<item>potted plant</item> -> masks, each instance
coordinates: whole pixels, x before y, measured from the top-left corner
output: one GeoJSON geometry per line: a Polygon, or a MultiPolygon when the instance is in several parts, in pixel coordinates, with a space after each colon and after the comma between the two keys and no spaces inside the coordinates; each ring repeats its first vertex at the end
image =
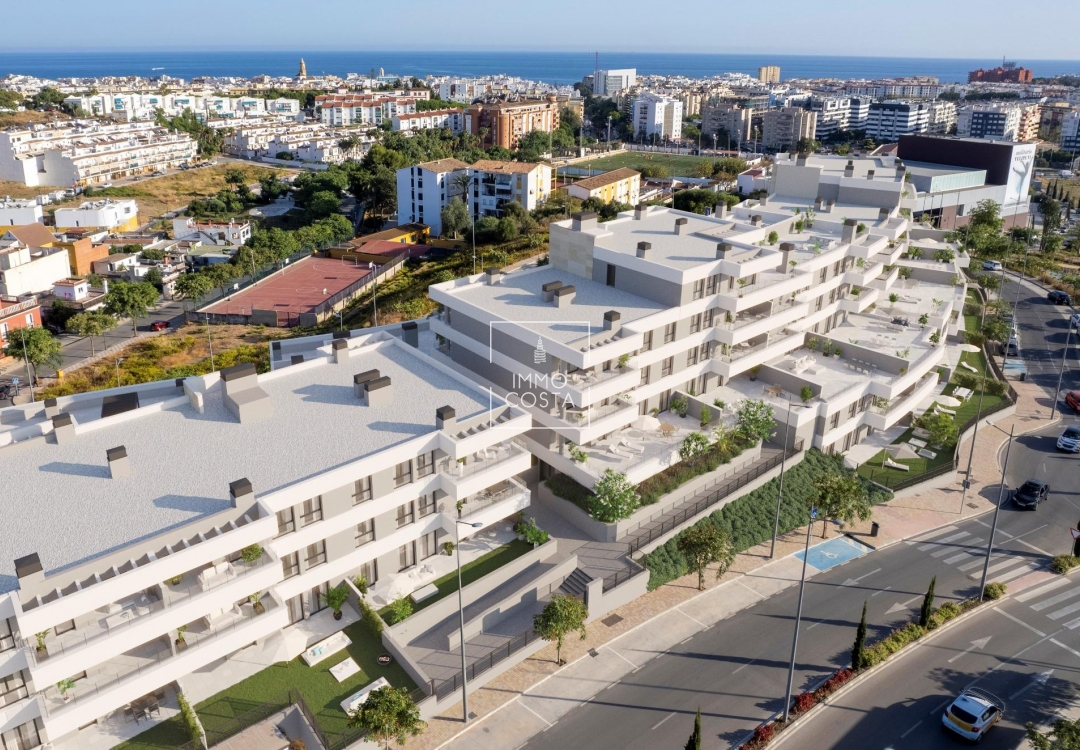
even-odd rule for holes
{"type": "Polygon", "coordinates": [[[725,408],[726,402],[720,398],[716,398],[713,403],[717,408],[722,410],[725,408]]]}
{"type": "Polygon", "coordinates": [[[176,633],[175,644],[178,650],[182,650],[187,647],[185,633],[188,628],[188,625],[181,625],[176,628],[176,633]]]}
{"type": "Polygon", "coordinates": [[[623,370],[627,369],[631,354],[625,353],[620,355],[617,361],[618,363],[618,367],[623,370]]]}
{"type": "Polygon", "coordinates": [[[444,553],[448,556],[453,556],[455,549],[455,543],[451,541],[443,542],[442,548],[444,553]]]}
{"type": "Polygon", "coordinates": [[[926,312],[919,316],[918,322],[923,326],[927,325],[929,316],[926,312]]]}
{"type": "Polygon", "coordinates": [[[465,503],[464,499],[459,499],[455,504],[455,505],[459,519],[461,516],[463,507],[465,503]]]}
{"type": "Polygon", "coordinates": [[[250,564],[259,560],[263,555],[263,548],[257,543],[244,547],[241,551],[241,557],[244,562],[250,564]]]}
{"type": "Polygon", "coordinates": [[[36,650],[39,652],[47,652],[47,647],[44,641],[50,632],[47,630],[35,633],[36,645],[36,650]]]}
{"type": "Polygon", "coordinates": [[[712,413],[708,406],[704,406],[701,408],[700,419],[700,425],[703,430],[712,419],[712,413]]]}
{"type": "Polygon", "coordinates": [[[841,347],[837,346],[833,348],[833,355],[838,358],[842,356],[842,351],[841,347]]]}
{"type": "Polygon", "coordinates": [[[752,382],[757,380],[757,375],[760,369],[760,365],[755,365],[749,369],[749,378],[752,382]]]}
{"type": "Polygon", "coordinates": [[[671,399],[669,406],[671,411],[678,413],[680,417],[685,417],[688,409],[688,403],[686,399],[680,395],[679,395],[671,399]]]}
{"type": "Polygon", "coordinates": [[[366,578],[362,573],[353,578],[353,584],[362,596],[366,596],[369,589],[369,584],[366,578]]]}
{"type": "Polygon", "coordinates": [[[333,611],[333,616],[335,620],[340,620],[342,616],[341,610],[348,598],[348,589],[343,583],[329,589],[324,593],[320,593],[320,596],[333,611]]]}
{"type": "Polygon", "coordinates": [[[248,597],[253,607],[253,611],[257,614],[261,614],[266,610],[261,600],[262,598],[262,591],[256,591],[248,597]]]}
{"type": "Polygon", "coordinates": [[[804,385],[800,390],[800,397],[803,402],[807,402],[813,398],[813,393],[812,388],[808,385],[804,385]]]}
{"type": "Polygon", "coordinates": [[[166,579],[166,583],[173,586],[178,586],[182,581],[184,575],[180,574],[170,578],[166,579]]]}
{"type": "Polygon", "coordinates": [[[61,694],[63,701],[67,702],[71,699],[71,695],[68,694],[74,687],[75,683],[74,679],[70,678],[65,678],[57,683],[57,687],[61,694]]]}

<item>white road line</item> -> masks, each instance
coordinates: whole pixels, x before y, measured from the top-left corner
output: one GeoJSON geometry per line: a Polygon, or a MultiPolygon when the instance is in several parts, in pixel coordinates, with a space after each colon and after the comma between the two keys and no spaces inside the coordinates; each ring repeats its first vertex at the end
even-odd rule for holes
{"type": "Polygon", "coordinates": [[[970,552],[964,552],[948,558],[943,561],[946,564],[951,565],[966,559],[971,559],[983,556],[978,553],[970,552]]]}
{"type": "Polygon", "coordinates": [[[1066,629],[1072,630],[1079,626],[1080,626],[1080,618],[1064,623],[1062,627],[1066,629]]]}
{"type": "Polygon", "coordinates": [[[617,651],[613,648],[609,647],[608,650],[625,661],[629,664],[636,669],[640,667],[617,651]]]}
{"type": "Polygon", "coordinates": [[[1077,656],[1080,657],[1080,652],[1077,651],[1067,646],[1056,639],[1051,637],[1050,641],[1056,645],[1077,656]]]}
{"type": "Polygon", "coordinates": [[[1008,697],[1008,700],[1013,700],[1025,692],[1032,687],[1039,684],[1045,684],[1045,683],[1055,670],[1051,669],[1045,672],[1040,673],[1033,678],[1027,685],[1015,692],[1008,697]]]}
{"type": "Polygon", "coordinates": [[[550,728],[554,724],[532,709],[527,706],[523,701],[519,700],[520,705],[542,721],[550,728]]]}
{"type": "MultiPolygon", "coordinates": [[[[951,553],[955,553],[958,547],[961,547],[961,545],[948,545],[939,550],[931,553],[931,556],[935,558],[939,558],[951,553]]],[[[972,538],[966,539],[962,542],[962,548],[971,549],[987,540],[980,538],[972,538]]]]}
{"type": "Polygon", "coordinates": [[[967,571],[975,568],[975,567],[983,565],[985,558],[985,553],[983,553],[978,555],[979,559],[978,561],[959,566],[958,565],[958,570],[966,572],[967,571]]]}
{"type": "MultiPolygon", "coordinates": [[[[1015,541],[1019,540],[1023,537],[1027,536],[1031,534],[1039,531],[1048,526],[1050,524],[1044,524],[1040,526],[1018,535],[1010,537],[1010,541],[1015,541]]],[[[998,534],[1002,533],[999,529],[998,534]]]]}
{"type": "Polygon", "coordinates": [[[679,612],[687,617],[699,625],[703,628],[706,627],[705,623],[701,622],[678,607],[674,608],[679,612]]]}
{"type": "MultiPolygon", "coordinates": [[[[1016,557],[1009,557],[990,566],[986,571],[988,576],[994,574],[998,571],[1006,569],[1018,564],[1024,564],[1024,558],[1016,557]]],[[[981,577],[982,571],[977,570],[972,574],[968,577],[974,579],[981,577]]]]}
{"type": "Polygon", "coordinates": [[[925,551],[939,545],[948,543],[970,536],[970,532],[959,532],[959,533],[925,544],[921,545],[917,548],[921,551],[925,551]]]}
{"type": "Polygon", "coordinates": [[[1047,592],[1068,584],[1072,582],[1067,578],[1062,577],[1042,586],[1013,597],[1016,601],[1025,602],[1038,597],[1047,592]]]}
{"type": "Polygon", "coordinates": [[[825,618],[821,618],[823,619],[817,621],[808,627],[807,630],[813,629],[815,627],[821,624],[821,623],[825,621],[825,618]]]}
{"type": "Polygon", "coordinates": [[[1046,634],[1007,612],[995,606],[993,609],[995,611],[1016,623],[1032,631],[1041,637],[1045,637],[1046,634]]]}
{"type": "MultiPolygon", "coordinates": [[[[1014,538],[1012,535],[999,529],[995,532],[997,537],[1002,537],[1005,541],[1010,540],[1014,538]]],[[[992,525],[978,519],[970,519],[977,523],[987,528],[992,528],[992,525]]]]}
{"type": "Polygon", "coordinates": [[[949,532],[957,530],[957,526],[945,526],[914,538],[908,541],[910,544],[914,544],[925,541],[949,532]]]}
{"type": "Polygon", "coordinates": [[[937,707],[936,707],[929,712],[931,714],[935,714],[940,712],[944,708],[955,700],[954,698],[949,698],[942,703],[937,707]]]}
{"type": "Polygon", "coordinates": [[[1005,573],[999,576],[994,577],[991,582],[1006,582],[1022,576],[1039,569],[1041,566],[1037,563],[1028,563],[1028,564],[1005,573]]]}
{"type": "Polygon", "coordinates": [[[757,591],[748,586],[742,582],[741,578],[736,578],[734,581],[746,589],[760,598],[763,599],[768,598],[763,595],[757,591]]]}
{"type": "Polygon", "coordinates": [[[652,727],[651,730],[655,730],[672,717],[676,715],[677,712],[673,711],[667,716],[652,727]]]}
{"type": "Polygon", "coordinates": [[[1056,621],[1074,612],[1080,611],[1080,603],[1074,604],[1056,611],[1048,615],[1049,619],[1056,621]]]}
{"type": "Polygon", "coordinates": [[[922,724],[924,720],[921,720],[911,727],[901,735],[900,739],[904,739],[922,724]]]}
{"type": "Polygon", "coordinates": [[[753,659],[745,663],[733,671],[732,674],[737,673],[743,669],[755,663],[756,663],[757,659],[753,659]]]}
{"type": "Polygon", "coordinates": [[[1080,586],[1064,593],[1030,606],[1033,611],[1040,611],[1066,600],[1080,595],[1080,586]]]}
{"type": "Polygon", "coordinates": [[[1015,540],[1026,546],[1031,549],[1045,556],[1051,558],[1055,556],[1050,553],[1045,551],[1023,540],[1015,540]]]}
{"type": "Polygon", "coordinates": [[[878,591],[873,594],[871,594],[871,598],[880,594],[884,593],[888,591],[893,587],[889,586],[878,591]]]}

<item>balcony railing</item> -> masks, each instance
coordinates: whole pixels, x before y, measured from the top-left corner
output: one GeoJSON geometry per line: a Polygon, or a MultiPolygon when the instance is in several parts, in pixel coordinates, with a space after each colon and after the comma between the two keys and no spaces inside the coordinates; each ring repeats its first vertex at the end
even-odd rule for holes
{"type": "Polygon", "coordinates": [[[487,489],[472,496],[463,503],[459,517],[463,518],[526,492],[527,488],[512,480],[487,489]]]}
{"type": "Polygon", "coordinates": [[[482,457],[476,458],[470,462],[453,465],[452,461],[444,465],[444,472],[455,478],[462,478],[469,477],[526,453],[527,449],[515,440],[511,440],[483,451],[482,457]]]}

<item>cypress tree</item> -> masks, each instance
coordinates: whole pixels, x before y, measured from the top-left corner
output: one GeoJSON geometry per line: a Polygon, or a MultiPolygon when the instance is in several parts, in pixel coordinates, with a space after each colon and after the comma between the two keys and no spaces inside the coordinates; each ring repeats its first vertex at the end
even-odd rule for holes
{"type": "MultiPolygon", "coordinates": [[[[1080,539],[1075,539],[1073,547],[1073,555],[1080,557],[1080,539]]],[[[1077,528],[1080,529],[1080,522],[1078,522],[1077,528]]]]}
{"type": "Polygon", "coordinates": [[[933,609],[934,595],[936,580],[936,576],[934,576],[931,581],[928,589],[924,597],[920,613],[919,621],[919,625],[925,628],[928,626],[933,609]]]}
{"type": "Polygon", "coordinates": [[[852,651],[852,669],[857,671],[861,666],[863,659],[863,652],[865,644],[867,631],[867,602],[864,600],[861,620],[857,630],[856,636],[852,651]]]}
{"type": "Polygon", "coordinates": [[[701,750],[702,745],[701,722],[701,716],[700,707],[699,707],[696,714],[694,729],[685,746],[685,750],[701,750]]]}

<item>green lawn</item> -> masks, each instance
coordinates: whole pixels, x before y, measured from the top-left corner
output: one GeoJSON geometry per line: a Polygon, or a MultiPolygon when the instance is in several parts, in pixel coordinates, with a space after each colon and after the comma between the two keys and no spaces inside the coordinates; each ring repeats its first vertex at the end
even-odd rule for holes
{"type": "Polygon", "coordinates": [[[625,167],[637,169],[647,165],[662,165],[671,171],[672,176],[690,177],[696,176],[695,167],[703,162],[713,162],[720,157],[705,157],[677,154],[649,153],[640,152],[626,152],[619,154],[573,164],[572,167],[591,169],[598,172],[603,172],[625,167]]]}
{"type": "MultiPolygon", "coordinates": [[[[533,549],[530,543],[516,539],[462,566],[462,583],[466,586],[533,549]]],[[[458,591],[456,568],[452,573],[442,577],[433,582],[439,593],[413,606],[413,613],[417,612],[458,591]]],[[[379,609],[379,614],[389,623],[390,606],[379,609]]]]}
{"type": "Polygon", "coordinates": [[[191,740],[179,717],[174,717],[163,722],[140,734],[128,741],[116,746],[115,750],[161,750],[165,748],[178,748],[191,740]]]}
{"type": "MultiPolygon", "coordinates": [[[[907,472],[883,467],[884,450],[858,467],[858,471],[862,476],[888,486],[895,482],[922,474],[951,463],[955,449],[955,441],[944,446],[935,459],[928,459],[920,457],[913,459],[893,459],[912,468],[907,472]]],[[[958,428],[962,426],[977,415],[981,396],[977,390],[974,394],[955,409],[956,413],[955,422],[958,428]]],[[[962,352],[961,361],[976,368],[980,377],[995,377],[988,367],[984,353],[980,352],[962,352]]],[[[982,398],[982,413],[990,413],[1006,400],[1006,397],[983,393],[982,398]]],[[[893,444],[906,443],[913,435],[913,430],[909,427],[893,444]]],[[[951,382],[943,390],[943,395],[951,395],[957,386],[951,382]]],[[[957,372],[971,372],[964,368],[958,368],[957,372]]]]}

